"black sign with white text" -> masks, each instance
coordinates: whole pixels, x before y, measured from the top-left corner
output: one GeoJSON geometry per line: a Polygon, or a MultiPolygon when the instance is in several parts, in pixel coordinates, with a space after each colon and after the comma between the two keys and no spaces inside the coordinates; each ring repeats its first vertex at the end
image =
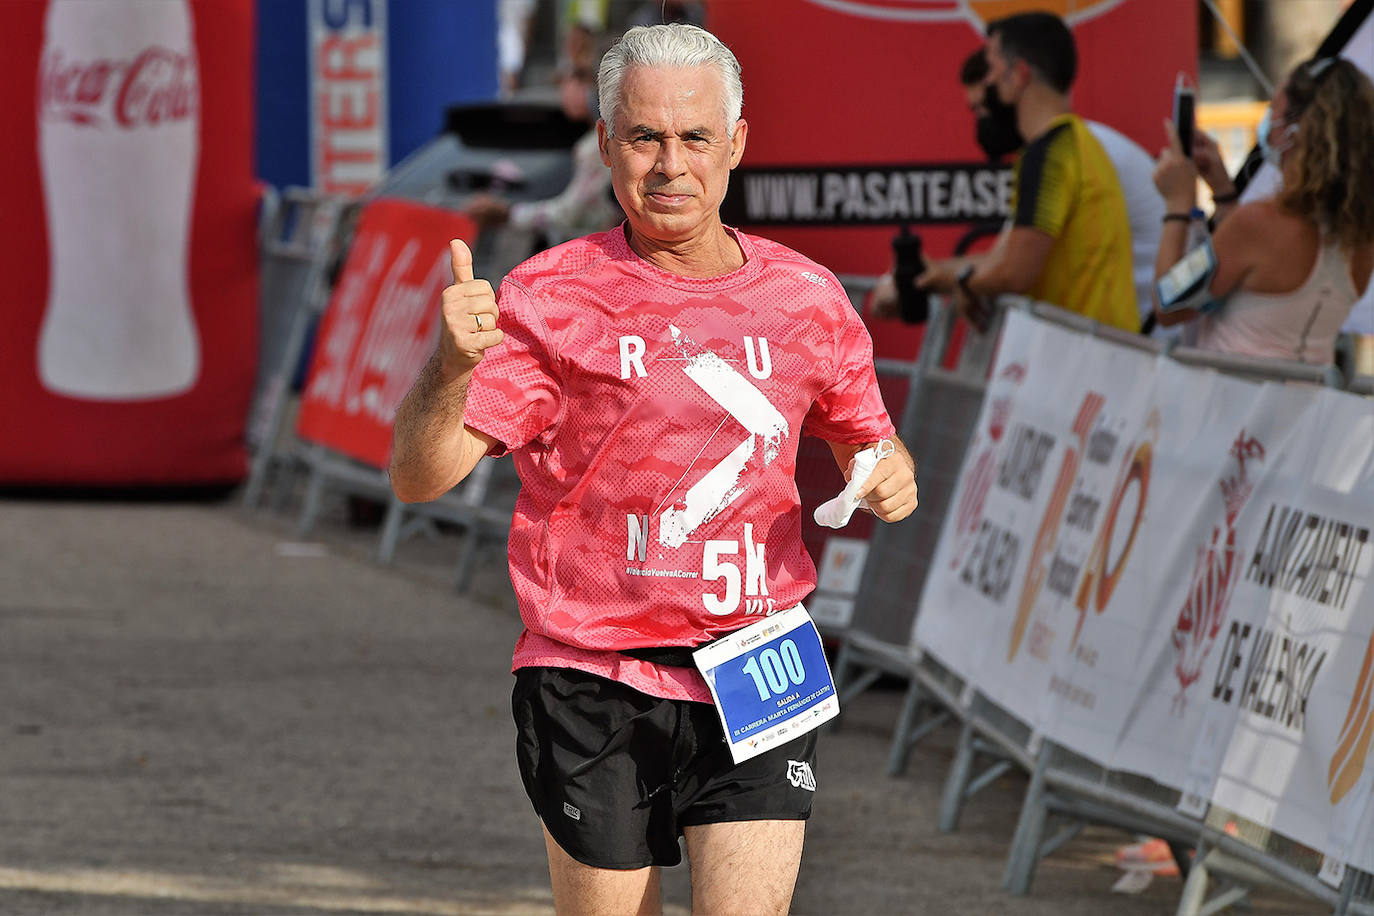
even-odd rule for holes
{"type": "Polygon", "coordinates": [[[984,164],[941,163],[884,165],[757,168],[738,168],[731,176],[729,190],[722,207],[722,218],[731,225],[852,225],[900,223],[933,224],[980,222],[1004,219],[1010,212],[1013,178],[1012,169],[984,164]]]}

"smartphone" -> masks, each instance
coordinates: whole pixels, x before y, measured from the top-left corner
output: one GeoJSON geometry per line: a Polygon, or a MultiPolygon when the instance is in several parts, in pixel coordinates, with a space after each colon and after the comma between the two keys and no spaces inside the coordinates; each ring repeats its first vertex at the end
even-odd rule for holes
{"type": "Polygon", "coordinates": [[[1157,281],[1156,288],[1160,310],[1166,313],[1183,309],[1207,311],[1211,301],[1209,289],[1211,280],[1217,269],[1217,259],[1210,239],[1206,239],[1203,243],[1188,253],[1157,281]]]}
{"type": "Polygon", "coordinates": [[[1195,90],[1184,73],[1179,73],[1175,84],[1173,100],[1173,122],[1176,128],[1184,155],[1191,157],[1193,150],[1193,141],[1195,126],[1195,90]]]}

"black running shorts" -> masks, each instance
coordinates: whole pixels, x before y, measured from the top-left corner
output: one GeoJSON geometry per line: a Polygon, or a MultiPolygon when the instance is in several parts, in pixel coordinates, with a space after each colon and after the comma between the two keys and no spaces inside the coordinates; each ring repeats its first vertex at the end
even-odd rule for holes
{"type": "Polygon", "coordinates": [[[559,846],[580,863],[606,869],[634,869],[652,865],[671,866],[680,863],[679,837],[686,826],[749,820],[804,820],[809,817],[815,790],[816,730],[738,765],[733,763],[715,708],[711,704],[657,698],[596,675],[569,668],[525,668],[518,670],[511,704],[517,728],[517,755],[524,786],[539,816],[559,846]]]}

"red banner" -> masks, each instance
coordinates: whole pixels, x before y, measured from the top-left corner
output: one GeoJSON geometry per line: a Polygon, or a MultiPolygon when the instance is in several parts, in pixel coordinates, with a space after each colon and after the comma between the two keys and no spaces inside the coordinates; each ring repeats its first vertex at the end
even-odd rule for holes
{"type": "Polygon", "coordinates": [[[253,0],[172,0],[88,3],[83,0],[12,0],[4,5],[6,53],[0,61],[0,110],[11,113],[0,146],[0,206],[9,230],[0,254],[0,275],[5,276],[5,330],[0,347],[0,483],[46,485],[204,484],[237,481],[246,469],[243,429],[256,373],[257,261],[252,143],[253,0]]]}
{"type": "Polygon", "coordinates": [[[1194,0],[711,0],[708,26],[738,55],[746,88],[744,114],[750,125],[747,154],[733,177],[726,212],[730,221],[787,244],[840,273],[876,274],[891,268],[891,238],[900,222],[917,223],[929,256],[946,256],[969,225],[1005,216],[1011,180],[988,165],[974,138],[974,123],[958,78],[962,60],[983,43],[986,21],[1029,9],[1047,9],[1064,16],[1074,32],[1080,62],[1072,96],[1077,113],[1117,128],[1153,154],[1164,144],[1162,120],[1170,115],[1176,73],[1197,73],[1197,12],[1194,0]]]}
{"type": "Polygon", "coordinates": [[[319,331],[316,347],[298,418],[298,435],[382,469],[389,464],[391,432],[395,410],[437,344],[439,295],[452,281],[448,241],[456,237],[473,244],[477,227],[464,215],[404,201],[382,199],[367,205],[319,331]]]}

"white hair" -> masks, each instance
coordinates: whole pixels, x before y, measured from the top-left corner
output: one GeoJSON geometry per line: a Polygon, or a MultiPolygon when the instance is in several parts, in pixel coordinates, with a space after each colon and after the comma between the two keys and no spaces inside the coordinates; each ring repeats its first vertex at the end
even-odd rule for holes
{"type": "Polygon", "coordinates": [[[597,77],[599,105],[608,133],[612,133],[612,122],[621,102],[621,84],[625,73],[633,67],[678,68],[713,67],[720,75],[727,130],[732,130],[741,113],[743,91],[740,66],[734,54],[713,34],[696,26],[680,23],[632,27],[606,52],[600,63],[597,77]]]}

